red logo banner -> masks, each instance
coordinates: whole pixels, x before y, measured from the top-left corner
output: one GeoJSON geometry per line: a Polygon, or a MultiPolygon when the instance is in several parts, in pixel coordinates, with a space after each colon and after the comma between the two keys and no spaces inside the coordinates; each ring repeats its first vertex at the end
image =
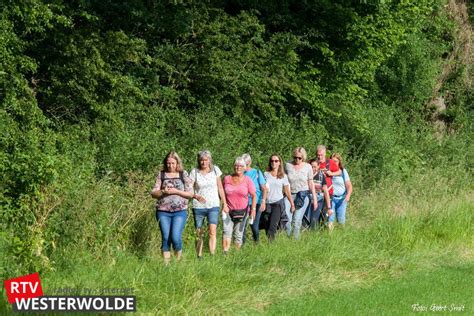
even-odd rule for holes
{"type": "Polygon", "coordinates": [[[12,304],[16,302],[16,300],[27,299],[36,297],[43,296],[43,293],[39,276],[38,272],[35,273],[10,279],[4,281],[4,287],[5,287],[9,303],[12,304]]]}

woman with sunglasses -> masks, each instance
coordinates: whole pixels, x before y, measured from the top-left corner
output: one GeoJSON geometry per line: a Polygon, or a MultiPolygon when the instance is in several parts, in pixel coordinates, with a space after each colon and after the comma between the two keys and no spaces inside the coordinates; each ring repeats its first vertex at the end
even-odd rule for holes
{"type": "Polygon", "coordinates": [[[295,208],[291,194],[288,178],[283,169],[281,157],[277,154],[272,154],[269,160],[267,169],[264,175],[267,181],[268,194],[266,202],[267,204],[265,213],[269,214],[269,223],[266,229],[266,233],[270,241],[274,240],[278,227],[283,227],[288,221],[285,211],[284,197],[283,192],[289,200],[291,207],[291,212],[294,212],[295,208]]]}
{"type": "MultiPolygon", "coordinates": [[[[313,183],[312,166],[305,162],[307,157],[306,150],[302,147],[296,147],[293,152],[293,161],[286,163],[285,168],[288,177],[291,190],[291,194],[294,202],[295,208],[293,212],[287,212],[289,218],[291,223],[287,224],[287,230],[288,236],[291,236],[292,230],[295,238],[298,239],[300,234],[304,214],[310,202],[310,194],[316,195],[313,183]]],[[[313,209],[317,209],[317,199],[313,199],[313,209]]]]}
{"type": "Polygon", "coordinates": [[[256,213],[256,191],[254,183],[248,176],[244,175],[246,164],[245,160],[238,156],[234,163],[234,173],[225,177],[223,183],[226,201],[228,210],[224,209],[222,214],[223,220],[223,247],[224,255],[226,255],[230,248],[232,237],[233,234],[235,240],[236,248],[240,249],[243,239],[244,228],[248,214],[248,208],[249,194],[252,199],[250,216],[254,220],[256,213]]]}

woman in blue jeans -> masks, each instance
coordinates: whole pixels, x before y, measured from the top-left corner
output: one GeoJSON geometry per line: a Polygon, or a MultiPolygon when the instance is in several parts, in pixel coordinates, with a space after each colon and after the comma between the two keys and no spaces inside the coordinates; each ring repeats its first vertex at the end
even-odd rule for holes
{"type": "MultiPolygon", "coordinates": [[[[290,185],[291,192],[294,203],[296,209],[293,214],[287,212],[290,221],[287,225],[287,231],[289,237],[291,235],[293,229],[295,239],[296,237],[298,240],[304,214],[310,202],[309,194],[316,195],[313,183],[313,175],[311,165],[305,162],[307,157],[306,150],[302,147],[297,147],[293,152],[293,161],[286,163],[285,168],[290,185]]],[[[317,199],[313,199],[313,209],[317,209],[317,199]]]]}
{"type": "Polygon", "coordinates": [[[328,226],[331,231],[334,226],[334,222],[336,218],[339,224],[345,224],[346,216],[346,211],[347,205],[351,197],[352,193],[352,184],[349,175],[347,171],[344,167],[342,161],[341,155],[337,153],[333,153],[330,158],[338,165],[342,172],[341,175],[333,176],[332,182],[334,193],[332,199],[332,208],[334,212],[330,217],[329,215],[328,226]]]}
{"type": "Polygon", "coordinates": [[[221,178],[222,172],[212,161],[212,157],[209,151],[205,150],[198,153],[197,162],[197,167],[190,171],[190,175],[195,193],[200,199],[193,199],[193,214],[197,237],[196,244],[196,250],[198,258],[202,258],[203,246],[203,232],[202,227],[204,223],[204,219],[207,218],[208,229],[209,233],[209,250],[212,256],[215,254],[216,246],[216,233],[221,202],[223,211],[228,213],[226,201],[221,178]]]}
{"type": "Polygon", "coordinates": [[[162,252],[165,263],[169,263],[171,256],[171,246],[173,247],[177,261],[181,258],[182,252],[182,233],[184,229],[187,217],[188,199],[194,198],[198,199],[202,198],[193,194],[192,189],[192,182],[187,173],[183,170],[182,161],[175,151],[168,153],[163,161],[163,167],[158,176],[151,194],[156,200],[156,218],[159,222],[162,239],[162,252]]]}

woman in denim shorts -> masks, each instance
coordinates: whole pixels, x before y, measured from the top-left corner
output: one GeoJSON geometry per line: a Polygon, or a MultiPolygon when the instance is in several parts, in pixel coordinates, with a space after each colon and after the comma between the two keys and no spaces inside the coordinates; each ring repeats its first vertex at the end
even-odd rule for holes
{"type": "Polygon", "coordinates": [[[228,212],[221,179],[222,172],[217,166],[213,165],[211,153],[206,150],[199,152],[197,156],[197,167],[191,170],[190,175],[193,185],[195,193],[198,198],[193,200],[193,209],[194,221],[197,235],[196,246],[196,250],[198,258],[202,258],[203,246],[203,229],[204,219],[207,218],[209,237],[209,250],[212,256],[215,254],[216,246],[216,233],[219,215],[220,205],[222,201],[224,211],[228,212]]]}

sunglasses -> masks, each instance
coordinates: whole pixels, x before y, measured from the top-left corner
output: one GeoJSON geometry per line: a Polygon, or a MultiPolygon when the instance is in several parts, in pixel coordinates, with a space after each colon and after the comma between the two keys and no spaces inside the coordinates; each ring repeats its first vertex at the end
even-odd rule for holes
{"type": "Polygon", "coordinates": [[[272,163],[280,162],[280,160],[271,160],[272,163]]]}
{"type": "Polygon", "coordinates": [[[301,160],[304,158],[295,156],[292,158],[295,160],[301,160]]]}

